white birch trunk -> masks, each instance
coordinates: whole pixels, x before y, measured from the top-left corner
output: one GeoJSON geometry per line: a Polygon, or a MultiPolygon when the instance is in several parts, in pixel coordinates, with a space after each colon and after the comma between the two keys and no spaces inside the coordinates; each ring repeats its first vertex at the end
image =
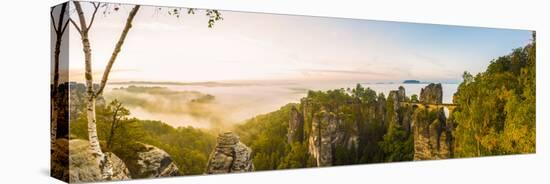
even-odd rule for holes
{"type": "Polygon", "coordinates": [[[88,29],[89,27],[86,23],[86,21],[80,2],[74,0],[75,8],[79,18],[80,26],[81,38],[83,46],[84,57],[85,61],[85,74],[87,98],[87,106],[86,106],[88,126],[88,137],[90,145],[90,149],[93,155],[97,158],[103,178],[107,180],[111,178],[112,174],[112,168],[110,163],[101,149],[97,133],[96,114],[95,108],[96,102],[96,95],[93,88],[92,65],[91,67],[92,59],[91,48],[89,39],[88,34],[88,29]]]}
{"type": "MultiPolygon", "coordinates": [[[[92,18],[92,23],[88,26],[86,22],[82,8],[79,2],[74,1],[75,7],[77,11],[80,23],[80,29],[85,59],[85,75],[87,90],[87,96],[88,100],[87,107],[88,135],[91,150],[94,155],[98,157],[100,169],[102,171],[103,179],[110,180],[112,176],[112,165],[101,149],[97,133],[96,114],[95,108],[96,102],[96,98],[102,94],[107,82],[109,74],[118,54],[120,51],[128,32],[132,26],[132,22],[140,7],[139,5],[134,6],[128,17],[126,24],[112,54],[108,64],[104,72],[101,83],[97,92],[96,93],[93,87],[93,82],[91,62],[92,62],[91,48],[88,33],[89,28],[93,22],[93,16],[92,18]]],[[[99,5],[97,5],[94,15],[99,7],[99,5]]]]}

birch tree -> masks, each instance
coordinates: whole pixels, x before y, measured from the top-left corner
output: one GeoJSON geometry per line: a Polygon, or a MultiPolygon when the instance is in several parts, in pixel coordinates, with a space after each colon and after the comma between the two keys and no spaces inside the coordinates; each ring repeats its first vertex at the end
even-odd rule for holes
{"type": "Polygon", "coordinates": [[[51,89],[51,147],[53,147],[57,138],[58,112],[56,97],[57,97],[59,81],[59,70],[61,47],[62,39],[68,24],[69,20],[65,20],[67,15],[67,7],[68,3],[63,3],[61,6],[60,12],[56,23],[54,16],[54,10],[57,6],[52,8],[50,12],[51,17],[51,21],[55,34],[55,38],[56,40],[54,50],[54,64],[53,79],[53,83],[51,89]]]}
{"type": "Polygon", "coordinates": [[[102,79],[98,90],[94,90],[93,76],[92,71],[92,53],[89,35],[89,31],[91,28],[95,19],[97,12],[101,5],[100,3],[92,3],[94,9],[89,23],[88,24],[81,5],[79,1],[74,1],[73,0],[78,17],[79,25],[74,21],[70,19],[71,22],[80,34],[82,42],[85,62],[85,77],[86,85],[87,103],[86,110],[88,125],[88,137],[90,144],[90,148],[94,156],[98,157],[99,165],[104,179],[109,179],[112,175],[112,166],[105,156],[101,149],[99,139],[97,135],[96,112],[96,98],[101,95],[108,79],[112,67],[121,49],[128,32],[132,26],[132,22],[140,7],[139,5],[135,5],[130,12],[125,25],[114,50],[104,71],[102,79]]]}
{"type": "MultiPolygon", "coordinates": [[[[72,19],[68,19],[71,23],[80,34],[84,54],[85,70],[85,74],[87,101],[86,111],[88,124],[88,137],[90,144],[90,148],[94,156],[98,158],[101,171],[104,179],[109,180],[112,175],[112,166],[105,156],[101,149],[99,139],[97,135],[96,110],[96,98],[102,94],[108,81],[109,75],[114,64],[128,34],[132,26],[133,21],[140,8],[140,5],[134,5],[127,18],[125,25],[105,68],[98,89],[94,89],[92,66],[92,53],[89,32],[94,22],[96,15],[101,7],[107,7],[106,4],[90,2],[93,6],[93,11],[89,23],[87,21],[81,3],[77,1],[73,1],[78,19],[78,23],[72,19]]],[[[221,15],[217,10],[206,10],[206,14],[209,18],[208,23],[208,27],[212,27],[216,21],[222,20],[221,15]]],[[[181,8],[173,8],[168,11],[168,14],[173,16],[180,17],[181,8]]],[[[188,14],[194,14],[194,9],[188,9],[188,14]]],[[[114,11],[118,11],[118,7],[114,7],[114,11]]]]}

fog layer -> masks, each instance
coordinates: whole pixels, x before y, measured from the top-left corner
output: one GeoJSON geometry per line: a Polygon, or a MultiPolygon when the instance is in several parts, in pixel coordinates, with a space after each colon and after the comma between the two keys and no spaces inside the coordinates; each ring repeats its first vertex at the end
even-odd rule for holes
{"type": "MultiPolygon", "coordinates": [[[[289,103],[298,102],[301,98],[306,96],[308,90],[326,90],[352,87],[361,82],[351,81],[349,82],[292,82],[254,83],[227,85],[214,85],[192,84],[181,85],[159,84],[150,83],[137,86],[133,84],[111,84],[105,95],[107,100],[118,99],[131,111],[133,117],[152,120],[159,120],[176,127],[181,126],[190,126],[202,128],[222,128],[240,122],[258,115],[274,111],[289,103]]],[[[395,90],[400,86],[404,86],[408,96],[420,93],[420,89],[428,84],[405,84],[383,83],[372,84],[368,83],[361,83],[364,87],[369,87],[377,92],[387,95],[390,90],[395,90]]],[[[449,104],[452,100],[452,95],[456,92],[457,84],[443,84],[443,101],[449,104]]]]}

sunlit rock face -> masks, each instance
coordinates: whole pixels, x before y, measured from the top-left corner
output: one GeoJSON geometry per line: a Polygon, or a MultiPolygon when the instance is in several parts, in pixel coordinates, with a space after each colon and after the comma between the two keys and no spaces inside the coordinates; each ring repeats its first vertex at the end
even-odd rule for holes
{"type": "Polygon", "coordinates": [[[135,143],[128,147],[128,149],[131,149],[133,154],[123,158],[127,164],[133,178],[152,178],[172,176],[178,176],[182,175],[173,161],[172,157],[167,153],[165,151],[154,146],[141,143],[135,143]]]}
{"type": "Polygon", "coordinates": [[[309,143],[308,151],[315,159],[318,167],[329,166],[333,165],[335,157],[334,153],[337,147],[348,149],[357,148],[359,140],[358,132],[358,128],[355,122],[346,122],[334,113],[323,110],[319,112],[315,113],[312,119],[312,126],[310,135],[308,139],[309,143]]]}
{"type": "Polygon", "coordinates": [[[88,182],[111,181],[130,179],[130,174],[128,169],[123,161],[113,153],[107,152],[105,154],[106,158],[105,161],[110,163],[111,168],[104,168],[109,170],[110,176],[106,179],[102,173],[99,160],[100,158],[93,155],[92,151],[89,149],[90,145],[87,140],[73,139],[69,141],[69,149],[70,153],[69,158],[69,179],[71,183],[88,182]]]}
{"type": "MultiPolygon", "coordinates": [[[[414,139],[414,160],[429,160],[450,158],[452,154],[452,127],[450,121],[448,124],[443,108],[432,108],[425,106],[426,107],[417,108],[414,113],[412,119],[412,127],[414,139]]],[[[442,89],[441,84],[434,84],[432,83],[421,90],[420,99],[420,103],[431,104],[442,104],[442,89]]]]}
{"type": "Polygon", "coordinates": [[[309,152],[316,160],[318,166],[331,166],[333,157],[332,152],[332,141],[331,139],[334,132],[334,128],[338,121],[334,114],[325,111],[321,111],[314,116],[312,122],[312,129],[311,134],[309,138],[309,152]]]}
{"type": "Polygon", "coordinates": [[[406,93],[405,88],[400,86],[397,90],[391,90],[386,98],[381,94],[373,101],[362,101],[358,98],[345,100],[338,103],[328,102],[308,97],[301,99],[300,104],[292,108],[289,113],[288,143],[296,142],[302,135],[308,146],[308,152],[313,160],[315,165],[319,167],[337,165],[341,158],[335,153],[346,153],[353,154],[357,148],[362,149],[366,142],[364,137],[370,136],[364,133],[367,127],[379,127],[380,131],[387,130],[391,122],[397,123],[398,127],[405,131],[407,137],[412,135],[414,142],[414,160],[427,160],[448,158],[452,157],[452,128],[445,115],[443,108],[438,108],[442,101],[442,84],[431,84],[423,88],[420,95],[420,101],[412,102],[406,93]],[[370,123],[382,123],[374,126],[370,123]]]}
{"type": "Polygon", "coordinates": [[[133,178],[152,178],[174,176],[178,176],[182,175],[178,169],[175,163],[172,158],[168,153],[161,149],[154,146],[138,142],[132,142],[125,145],[124,151],[115,152],[126,165],[130,174],[129,175],[133,178]]]}
{"type": "Polygon", "coordinates": [[[432,83],[430,84],[424,88],[421,89],[420,97],[419,98],[420,102],[425,103],[438,104],[442,103],[443,95],[442,85],[440,83],[436,84],[432,83]]]}
{"type": "Polygon", "coordinates": [[[304,131],[304,118],[302,114],[295,108],[297,107],[293,107],[291,108],[290,117],[288,131],[288,141],[286,141],[290,144],[293,142],[301,142],[303,141],[304,131]]]}
{"type": "Polygon", "coordinates": [[[248,147],[242,143],[237,135],[231,132],[225,132],[227,133],[220,134],[217,139],[217,143],[216,147],[210,156],[207,167],[206,174],[236,173],[243,172],[247,172],[254,171],[254,166],[252,160],[252,150],[248,147]]]}

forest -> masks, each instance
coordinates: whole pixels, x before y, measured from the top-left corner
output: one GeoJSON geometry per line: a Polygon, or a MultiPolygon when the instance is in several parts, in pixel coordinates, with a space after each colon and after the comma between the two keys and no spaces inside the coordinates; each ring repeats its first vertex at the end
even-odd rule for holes
{"type": "MultiPolygon", "coordinates": [[[[313,147],[308,139],[312,136],[316,117],[328,112],[338,118],[339,124],[334,135],[342,136],[345,141],[331,149],[331,165],[343,165],[386,162],[407,161],[413,160],[415,152],[415,140],[413,122],[432,121],[438,118],[437,110],[417,115],[411,107],[399,107],[392,111],[395,100],[407,102],[419,102],[419,97],[415,95],[401,99],[394,94],[385,95],[359,85],[353,88],[322,91],[311,91],[302,99],[301,103],[290,103],[273,112],[254,117],[231,128],[240,138],[242,142],[253,150],[253,162],[256,170],[268,170],[313,167],[319,166],[311,152],[313,147]],[[303,112],[303,134],[298,136],[299,141],[289,141],[289,123],[292,122],[293,111],[303,112]]],[[[452,123],[452,145],[453,155],[447,158],[471,157],[528,153],[534,153],[536,148],[535,133],[535,40],[523,48],[514,49],[512,53],[493,60],[486,71],[473,76],[466,72],[452,103],[461,104],[448,116],[447,127],[452,123]]],[[[122,158],[129,154],[127,148],[130,142],[141,142],[159,147],[171,155],[181,172],[186,175],[201,174],[205,172],[209,156],[216,144],[216,131],[189,127],[172,127],[162,122],[132,118],[130,113],[118,99],[108,102],[99,102],[97,107],[98,133],[104,150],[113,152],[122,158]]],[[[85,116],[75,115],[71,121],[70,132],[73,138],[87,139],[85,116]]],[[[83,94],[85,88],[76,84],[70,93],[77,97],[83,94]]],[[[132,90],[144,90],[157,93],[164,92],[159,88],[145,88],[131,87],[132,90]]],[[[80,114],[85,113],[84,104],[74,104],[80,112],[70,112],[80,114]]],[[[199,96],[200,99],[210,99],[214,96],[199,96]]]]}

